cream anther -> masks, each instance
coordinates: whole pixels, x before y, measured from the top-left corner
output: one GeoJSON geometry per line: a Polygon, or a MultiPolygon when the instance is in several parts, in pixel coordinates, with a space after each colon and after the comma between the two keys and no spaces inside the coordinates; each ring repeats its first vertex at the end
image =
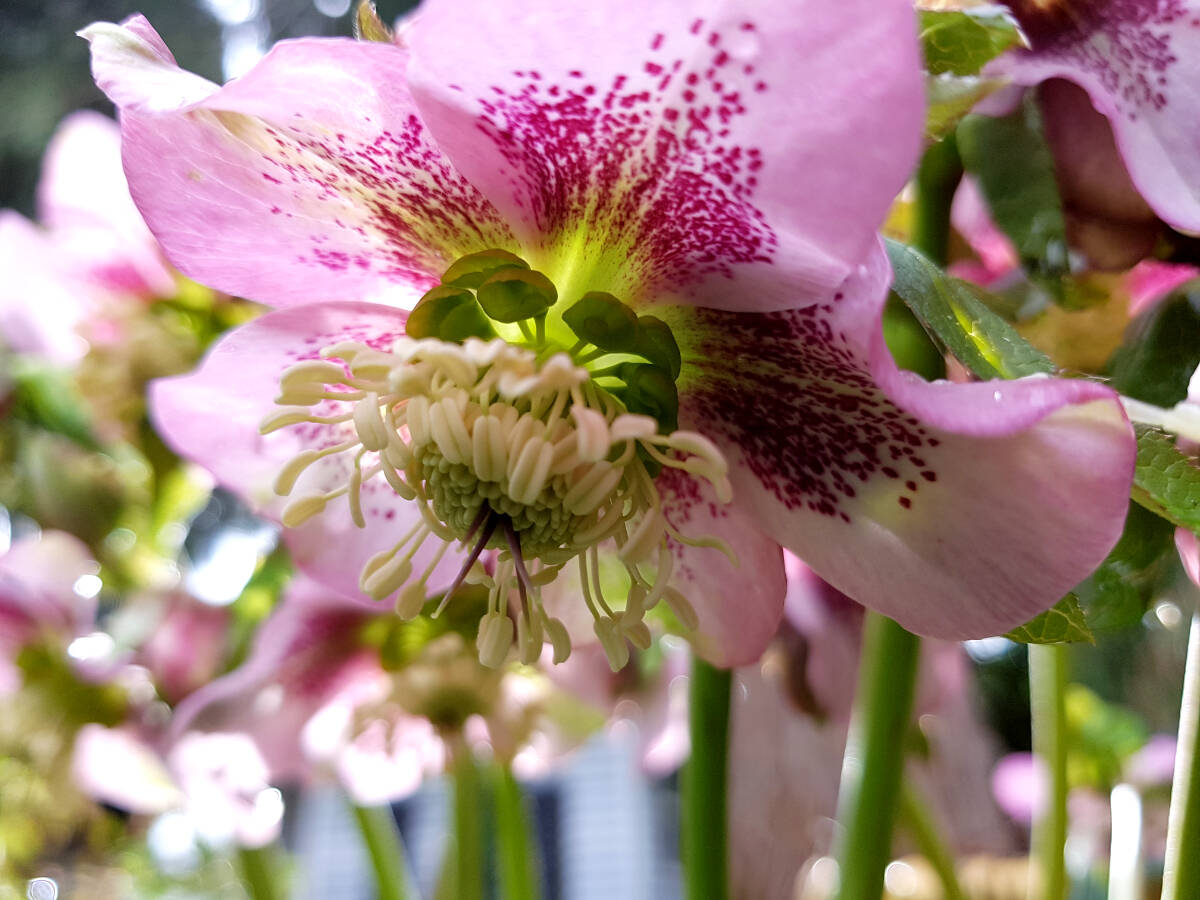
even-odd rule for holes
{"type": "Polygon", "coordinates": [[[324,510],[328,500],[327,495],[303,495],[291,500],[285,507],[281,515],[281,521],[287,527],[296,527],[302,524],[310,518],[324,510]]]}
{"type": "Polygon", "coordinates": [[[379,396],[374,393],[368,393],[363,399],[354,404],[353,419],[356,430],[363,447],[369,451],[378,451],[384,449],[389,444],[389,433],[380,414],[379,407],[379,396]]]}
{"type": "Polygon", "coordinates": [[[381,601],[403,586],[412,573],[412,565],[409,557],[396,554],[379,565],[368,575],[364,568],[364,577],[360,578],[360,588],[374,600],[381,601]]]}
{"type": "Polygon", "coordinates": [[[545,629],[553,650],[553,663],[558,664],[564,662],[569,656],[571,649],[571,642],[566,627],[560,620],[553,618],[548,618],[545,625],[545,629]]]}
{"type": "Polygon", "coordinates": [[[621,670],[629,661],[629,649],[624,636],[621,632],[617,624],[612,618],[603,617],[597,619],[594,624],[594,630],[608,660],[610,667],[614,672],[621,670]]]}
{"type": "Polygon", "coordinates": [[[513,641],[513,622],[505,614],[493,612],[485,615],[480,625],[478,643],[481,664],[490,668],[497,668],[503,664],[513,641]]]}
{"type": "Polygon", "coordinates": [[[612,438],[614,442],[633,440],[649,441],[657,435],[657,424],[654,419],[648,416],[637,414],[623,414],[617,416],[611,424],[612,438]]]}
{"type": "Polygon", "coordinates": [[[423,582],[408,584],[400,592],[396,601],[395,610],[397,614],[402,620],[407,621],[412,619],[419,615],[427,600],[425,585],[423,582]]]}

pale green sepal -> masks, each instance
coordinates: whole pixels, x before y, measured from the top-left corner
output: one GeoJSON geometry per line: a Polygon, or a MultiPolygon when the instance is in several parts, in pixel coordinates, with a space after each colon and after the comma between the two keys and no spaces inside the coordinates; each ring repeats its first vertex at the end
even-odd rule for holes
{"type": "Polygon", "coordinates": [[[901,243],[887,240],[887,249],[894,273],[893,290],[913,312],[928,331],[977,376],[986,379],[998,378],[1009,379],[1052,372],[1054,367],[1049,358],[1024,340],[1011,325],[991,310],[982,298],[987,294],[980,288],[949,276],[917,251],[901,243]]]}
{"type": "Polygon", "coordinates": [[[375,4],[369,0],[360,0],[355,10],[354,23],[354,35],[356,39],[375,42],[390,43],[394,42],[392,31],[387,26],[379,17],[375,4]]]}

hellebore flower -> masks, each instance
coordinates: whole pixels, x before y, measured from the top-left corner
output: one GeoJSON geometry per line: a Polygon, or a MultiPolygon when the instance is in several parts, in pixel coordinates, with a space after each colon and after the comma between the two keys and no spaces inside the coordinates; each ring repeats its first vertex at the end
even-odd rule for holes
{"type": "Polygon", "coordinates": [[[240,733],[187,733],[178,739],[164,758],[136,728],[125,726],[109,728],[94,723],[81,728],[76,738],[71,763],[72,778],[81,791],[98,801],[136,815],[156,815],[176,810],[185,815],[210,846],[262,847],[280,837],[283,808],[281,793],[268,784],[269,771],[252,738],[240,733]]]}
{"type": "MultiPolygon", "coordinates": [[[[490,743],[494,756],[526,775],[541,772],[603,723],[601,712],[563,691],[534,669],[516,666],[497,670],[482,667],[454,623],[419,620],[408,624],[375,605],[341,598],[301,575],[257,634],[251,654],[241,666],[193,694],[177,708],[167,743],[202,732],[247,734],[263,757],[272,782],[308,777],[324,768],[332,771],[359,802],[367,804],[395,801],[416,789],[426,775],[442,770],[447,758],[463,740],[490,743]]],[[[475,602],[481,609],[482,591],[473,587],[475,602]]]]}
{"type": "Polygon", "coordinates": [[[786,591],[780,545],[791,548],[838,588],[920,632],[956,638],[1005,630],[1051,604],[1101,560],[1121,531],[1134,443],[1110,391],[1098,385],[1041,378],[996,385],[929,384],[895,369],[879,328],[889,271],[874,231],[917,158],[923,93],[908,2],[703,4],[688,16],[675,4],[476,3],[434,0],[405,29],[405,47],[318,39],[279,43],[251,72],[221,88],[180,70],[144,18],[88,27],[97,81],[121,109],[125,162],[134,198],[174,264],[203,283],[282,307],[227,336],[195,374],[157,385],[157,420],[170,444],[298,529],[290,544],[314,576],[382,600],[397,593],[400,615],[415,616],[430,595],[449,597],[475,557],[498,550],[479,638],[482,659],[497,665],[512,644],[531,662],[547,639],[561,660],[570,649],[564,625],[544,611],[543,597],[564,589],[563,568],[575,569],[596,632],[615,668],[648,639],[644,611],[665,599],[705,657],[725,666],[755,659],[776,629],[786,591]],[[266,502],[271,477],[289,503],[266,502]]]}
{"type": "Polygon", "coordinates": [[[1117,269],[1131,264],[1151,251],[1159,228],[1156,217],[1189,234],[1200,230],[1200,159],[1195,152],[1197,112],[1192,64],[1199,48],[1200,5],[1190,0],[1156,0],[1152,2],[1039,2],[1035,0],[1010,0],[1009,5],[1026,35],[1031,49],[1012,51],[991,64],[988,72],[1008,77],[1020,85],[1039,85],[1047,138],[1055,156],[1055,168],[1074,238],[1096,265],[1117,269]]]}

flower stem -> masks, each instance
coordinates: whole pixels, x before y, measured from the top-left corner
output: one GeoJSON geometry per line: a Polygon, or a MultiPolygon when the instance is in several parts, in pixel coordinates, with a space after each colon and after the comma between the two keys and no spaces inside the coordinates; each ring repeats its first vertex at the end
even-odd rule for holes
{"type": "Polygon", "coordinates": [[[903,749],[910,720],[920,648],[920,639],[884,616],[869,611],[866,617],[857,697],[843,764],[838,803],[839,840],[836,852],[839,868],[838,900],[878,900],[882,893],[884,870],[889,861],[893,826],[905,757],[903,749]]]}
{"type": "Polygon", "coordinates": [[[353,804],[352,810],[370,859],[376,882],[378,900],[407,900],[411,895],[405,861],[405,853],[400,835],[390,809],[386,806],[366,807],[353,804]]]}
{"type": "Polygon", "coordinates": [[[1200,698],[1200,610],[1192,617],[1177,742],[1177,751],[1169,814],[1162,900],[1181,900],[1200,896],[1200,811],[1200,698]]]}
{"type": "Polygon", "coordinates": [[[916,174],[916,192],[913,209],[912,245],[937,265],[943,267],[947,264],[949,254],[950,212],[955,192],[963,174],[963,169],[955,138],[952,134],[928,149],[922,158],[916,174]]]}
{"type": "Polygon", "coordinates": [[[1112,824],[1109,861],[1108,900],[1140,900],[1145,896],[1144,877],[1144,818],[1141,797],[1136,788],[1125,782],[1114,787],[1110,795],[1111,820],[1112,824]]]}
{"type": "Polygon", "coordinates": [[[282,900],[284,894],[277,884],[276,862],[273,844],[262,847],[239,847],[237,852],[239,867],[248,893],[252,900],[282,900]]]}
{"type": "Polygon", "coordinates": [[[681,830],[686,900],[724,900],[728,897],[726,797],[731,677],[730,671],[716,668],[695,657],[692,664],[689,699],[689,725],[691,744],[691,756],[683,771],[681,830]]]}
{"type": "Polygon", "coordinates": [[[529,817],[522,788],[507,765],[495,766],[494,792],[495,814],[495,830],[500,867],[501,896],[507,900],[540,900],[540,888],[535,843],[531,838],[529,817]]]}
{"type": "Polygon", "coordinates": [[[450,872],[455,889],[449,894],[457,900],[484,900],[484,833],[481,813],[484,800],[479,771],[468,745],[461,738],[453,748],[452,776],[453,780],[454,864],[450,872]]]}
{"type": "Polygon", "coordinates": [[[1035,863],[1031,868],[1029,896],[1032,900],[1063,900],[1067,889],[1064,850],[1067,833],[1067,743],[1065,692],[1067,681],[1067,652],[1065,646],[1049,644],[1030,644],[1028,648],[1033,750],[1046,772],[1049,788],[1046,807],[1034,825],[1032,840],[1035,863]]]}
{"type": "Polygon", "coordinates": [[[942,896],[947,900],[967,900],[957,878],[954,857],[941,838],[932,814],[912,784],[904,784],[901,789],[900,804],[900,813],[903,823],[920,851],[936,872],[942,885],[942,896]]]}

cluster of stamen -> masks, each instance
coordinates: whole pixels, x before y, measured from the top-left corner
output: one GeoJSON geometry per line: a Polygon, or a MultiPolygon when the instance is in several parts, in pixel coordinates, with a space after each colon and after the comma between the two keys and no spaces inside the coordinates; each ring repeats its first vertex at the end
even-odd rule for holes
{"type": "Polygon", "coordinates": [[[548,642],[558,663],[571,652],[567,628],[542,605],[542,590],[574,563],[582,596],[594,620],[594,630],[615,670],[628,662],[628,642],[645,649],[652,641],[644,614],[664,599],[684,627],[696,627],[696,612],[671,582],[671,542],[726,548],[717,540],[686,538],[668,521],[650,469],[679,468],[710,483],[721,503],[732,497],[723,456],[706,437],[685,430],[662,434],[654,417],[631,413],[566,352],[537,351],[501,340],[469,338],[462,343],[402,337],[385,351],[349,341],[325,348],[320,358],[298,362],[283,372],[277,411],[262,422],[262,432],[307,423],[337,427],[346,439],[299,453],[279,473],[274,490],[292,496],[282,515],[285,526],[299,525],[344,495],[355,523],[365,527],[362,485],[379,477],[420,511],[420,520],[394,545],[374,555],[361,570],[360,589],[379,602],[394,596],[397,615],[409,620],[426,606],[429,580],[452,542],[460,542],[466,558],[434,614],[440,614],[464,580],[487,587],[489,597],[476,642],[483,664],[501,665],[515,642],[520,660],[532,664],[548,642]],[[348,481],[331,491],[293,494],[301,473],[320,459],[345,453],[353,459],[348,481]],[[611,540],[629,581],[619,604],[602,585],[598,547],[611,540]],[[430,539],[441,544],[421,573],[414,572],[414,556],[430,539]]]}

